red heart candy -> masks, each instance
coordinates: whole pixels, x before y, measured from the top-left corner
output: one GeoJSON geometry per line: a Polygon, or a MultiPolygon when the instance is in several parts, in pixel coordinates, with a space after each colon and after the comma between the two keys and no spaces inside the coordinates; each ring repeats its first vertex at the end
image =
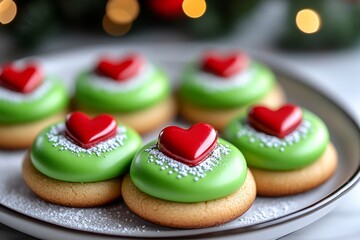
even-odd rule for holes
{"type": "Polygon", "coordinates": [[[247,67],[249,63],[249,59],[247,55],[243,53],[238,53],[227,56],[221,56],[215,53],[211,52],[204,55],[202,68],[203,70],[221,77],[227,78],[232,76],[247,68],[247,67]]]}
{"type": "Polygon", "coordinates": [[[158,139],[158,146],[161,151],[162,152],[169,157],[170,157],[189,166],[195,166],[199,164],[209,156],[216,145],[217,139],[217,133],[215,129],[211,126],[207,124],[203,123],[199,123],[194,125],[188,129],[183,129],[179,127],[175,126],[171,126],[167,127],[160,132],[158,139]]]}
{"type": "Polygon", "coordinates": [[[24,93],[30,93],[39,86],[43,79],[42,75],[38,67],[34,64],[28,64],[22,69],[15,68],[12,64],[3,66],[2,71],[0,75],[0,84],[5,87],[13,91],[24,93]]]}
{"type": "Polygon", "coordinates": [[[274,111],[264,106],[254,106],[249,112],[247,120],[250,125],[257,130],[265,133],[271,135],[283,138],[287,135],[293,131],[301,124],[302,120],[302,111],[300,107],[291,104],[287,104],[278,109],[274,111]]]}
{"type": "Polygon", "coordinates": [[[100,115],[92,119],[85,114],[81,112],[75,112],[67,114],[66,125],[66,136],[68,137],[78,145],[82,147],[87,149],[92,147],[100,142],[105,141],[115,136],[117,132],[117,124],[115,120],[112,116],[105,114],[100,115]]]}
{"type": "Polygon", "coordinates": [[[137,55],[130,55],[118,61],[114,61],[107,59],[101,59],[96,68],[96,71],[100,74],[110,78],[117,81],[125,81],[138,74],[144,62],[143,58],[141,56],[137,55]]]}

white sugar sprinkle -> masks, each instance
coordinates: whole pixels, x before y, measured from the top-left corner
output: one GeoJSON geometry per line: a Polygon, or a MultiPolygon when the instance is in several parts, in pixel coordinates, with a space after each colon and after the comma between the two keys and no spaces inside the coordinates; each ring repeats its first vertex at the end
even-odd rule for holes
{"type": "Polygon", "coordinates": [[[307,135],[312,131],[312,127],[311,122],[307,120],[303,120],[298,128],[286,136],[282,139],[275,136],[269,135],[262,132],[259,132],[253,128],[245,122],[239,122],[239,130],[237,133],[237,137],[240,138],[244,137],[248,137],[250,143],[257,144],[261,147],[274,148],[279,149],[280,152],[284,152],[287,146],[290,146],[298,142],[302,139],[306,138],[307,135]]]}
{"type": "Polygon", "coordinates": [[[113,80],[108,78],[109,77],[99,75],[91,72],[89,75],[88,84],[94,89],[101,89],[112,92],[125,92],[136,89],[144,84],[145,82],[150,80],[155,71],[155,67],[148,63],[143,66],[138,74],[130,79],[126,79],[128,80],[122,82],[113,80]]]}
{"type": "Polygon", "coordinates": [[[253,78],[256,72],[253,65],[250,65],[249,68],[236,74],[235,75],[228,78],[225,78],[217,76],[216,75],[199,70],[196,71],[194,78],[194,83],[200,86],[205,87],[203,88],[210,92],[217,91],[224,91],[229,90],[234,88],[238,88],[245,87],[253,78]]]}
{"type": "Polygon", "coordinates": [[[41,98],[42,97],[53,87],[54,83],[53,81],[49,80],[44,80],[42,84],[33,91],[33,92],[25,94],[18,92],[13,91],[3,87],[0,87],[0,101],[3,101],[15,103],[29,102],[34,101],[41,98]]]}
{"type": "Polygon", "coordinates": [[[149,155],[149,159],[155,158],[155,161],[148,161],[148,163],[154,163],[159,166],[160,166],[160,170],[167,168],[172,169],[168,171],[171,176],[175,171],[177,179],[181,179],[190,176],[194,177],[194,181],[199,181],[200,179],[205,177],[208,171],[212,171],[215,166],[219,164],[223,155],[229,155],[230,150],[227,146],[220,144],[217,145],[212,152],[209,157],[199,164],[191,167],[183,163],[177,161],[163,154],[158,148],[156,143],[145,150],[149,155]]]}
{"type": "Polygon", "coordinates": [[[65,123],[59,123],[59,124],[52,126],[47,134],[46,134],[48,139],[53,145],[53,146],[58,148],[58,150],[63,151],[70,151],[78,156],[93,155],[100,156],[105,153],[109,152],[123,145],[127,137],[126,132],[126,128],[122,126],[118,127],[116,136],[98,144],[88,149],[83,148],[77,145],[65,136],[65,123]]]}

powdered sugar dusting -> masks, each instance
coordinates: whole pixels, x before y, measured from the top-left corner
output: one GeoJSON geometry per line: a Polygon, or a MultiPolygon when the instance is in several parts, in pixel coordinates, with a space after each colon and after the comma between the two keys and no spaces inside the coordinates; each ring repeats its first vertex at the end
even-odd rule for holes
{"type": "MultiPolygon", "coordinates": [[[[351,169],[350,158],[342,157],[340,163],[344,165],[337,170],[338,177],[312,191],[292,196],[271,198],[257,197],[253,205],[245,214],[234,220],[225,224],[209,228],[185,230],[162,227],[143,220],[131,212],[126,206],[122,200],[116,202],[105,206],[92,208],[75,208],[59,206],[45,202],[31,192],[24,182],[21,175],[21,166],[25,151],[0,151],[0,169],[4,169],[0,175],[0,204],[8,208],[16,211],[26,216],[59,226],[80,231],[85,231],[100,234],[104,234],[125,237],[138,237],[142,238],[151,237],[156,238],[165,237],[170,238],[175,236],[184,238],[187,235],[209,233],[231,229],[237,229],[245,227],[259,227],[261,223],[266,223],[271,224],[273,220],[286,216],[295,217],[290,214],[302,211],[320,200],[327,198],[331,192],[335,191],[343,182],[343,177],[348,176],[351,169]]],[[[339,149],[343,151],[344,145],[338,144],[339,149]]]]}
{"type": "Polygon", "coordinates": [[[209,73],[199,70],[196,71],[193,82],[210,92],[217,91],[224,91],[229,90],[235,88],[239,88],[247,86],[251,81],[256,73],[256,69],[251,64],[248,68],[228,78],[220,77],[213,74],[209,73]]]}
{"type": "Polygon", "coordinates": [[[275,136],[269,135],[258,131],[253,128],[245,122],[239,122],[239,125],[237,135],[238,138],[247,137],[252,144],[257,144],[261,147],[274,148],[279,149],[280,152],[284,152],[287,146],[290,146],[306,138],[308,134],[312,131],[312,126],[311,122],[307,120],[303,120],[298,128],[286,136],[282,139],[275,136]]]}
{"type": "Polygon", "coordinates": [[[150,80],[155,71],[154,66],[153,66],[148,63],[147,63],[142,66],[142,67],[139,73],[135,76],[125,81],[115,81],[104,76],[99,75],[95,73],[90,73],[87,82],[93,89],[102,89],[111,92],[125,92],[136,89],[144,84],[145,82],[150,80]]]}
{"type": "Polygon", "coordinates": [[[16,92],[0,86],[0,101],[3,101],[13,103],[18,103],[29,102],[34,101],[41,98],[54,86],[54,82],[51,80],[44,80],[40,86],[30,93],[25,94],[18,92],[16,92]]]}
{"type": "Polygon", "coordinates": [[[158,148],[156,144],[155,144],[144,150],[149,153],[149,158],[148,163],[154,163],[160,167],[160,170],[169,172],[167,174],[176,174],[177,179],[181,179],[185,177],[192,176],[195,182],[205,177],[208,171],[212,171],[215,166],[219,164],[223,155],[228,155],[231,150],[227,146],[220,144],[216,146],[208,158],[199,164],[195,166],[191,167],[185,164],[175,160],[163,154],[158,148]]]}
{"type": "Polygon", "coordinates": [[[242,216],[228,223],[211,228],[202,229],[198,230],[194,229],[189,232],[185,230],[168,228],[153,224],[141,219],[130,211],[122,201],[101,207],[89,208],[77,208],[65,207],[45,202],[33,194],[26,186],[19,175],[16,181],[12,178],[5,184],[0,184],[0,191],[5,194],[0,194],[0,203],[25,215],[50,223],[72,229],[83,231],[120,236],[145,237],[151,236],[156,237],[186,236],[186,234],[201,232],[211,232],[228,229],[233,229],[250,226],[281,217],[298,210],[308,203],[302,197],[300,201],[299,196],[294,196],[279,198],[266,198],[258,197],[251,208],[242,216]]]}
{"type": "Polygon", "coordinates": [[[65,123],[58,123],[60,124],[53,125],[47,133],[46,135],[48,139],[53,145],[53,146],[58,148],[58,150],[63,151],[70,151],[78,156],[91,155],[101,156],[101,155],[114,150],[119,147],[123,145],[127,137],[126,132],[126,128],[120,125],[117,129],[117,135],[114,137],[98,144],[91,148],[87,149],[81,147],[77,145],[65,136],[65,123]]]}

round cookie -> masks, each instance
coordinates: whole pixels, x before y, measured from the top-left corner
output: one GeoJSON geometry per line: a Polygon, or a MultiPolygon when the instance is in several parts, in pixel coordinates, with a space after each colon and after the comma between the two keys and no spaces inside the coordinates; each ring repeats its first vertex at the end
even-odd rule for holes
{"type": "Polygon", "coordinates": [[[330,141],[328,131],[324,123],[317,116],[310,112],[297,106],[288,104],[283,106],[275,111],[263,106],[254,106],[249,112],[248,116],[238,118],[231,122],[224,131],[224,138],[231,142],[242,151],[253,174],[257,185],[257,194],[265,196],[283,196],[305,192],[320,185],[332,176],[336,170],[337,162],[337,155],[336,150],[330,141]]]}
{"type": "Polygon", "coordinates": [[[138,151],[132,162],[129,175],[124,178],[122,189],[123,199],[127,206],[135,213],[144,219],[163,226],[182,228],[195,228],[208,227],[230,221],[242,215],[252,204],[255,198],[256,192],[255,182],[251,173],[248,169],[244,158],[240,151],[228,142],[217,137],[217,132],[208,124],[197,124],[186,130],[173,126],[165,128],[160,134],[158,141],[151,142],[138,151]]]}
{"type": "Polygon", "coordinates": [[[295,194],[307,191],[320,185],[333,175],[337,166],[337,154],[333,145],[329,143],[323,155],[322,155],[313,163],[302,168],[289,171],[273,171],[256,168],[250,168],[254,176],[255,176],[257,189],[258,193],[265,196],[281,196],[295,194]]]}
{"type": "Polygon", "coordinates": [[[170,94],[171,92],[169,81],[165,73],[144,59],[139,55],[128,55],[118,61],[113,61],[105,58],[100,60],[94,70],[84,72],[79,75],[76,81],[74,103],[75,108],[85,112],[90,115],[96,115],[100,113],[110,113],[119,121],[132,127],[140,133],[145,133],[155,129],[174,118],[176,109],[174,101],[170,94]]]}
{"type": "Polygon", "coordinates": [[[75,207],[92,207],[102,205],[117,199],[121,196],[121,176],[128,170],[133,157],[141,145],[141,138],[135,131],[122,125],[118,126],[115,120],[109,115],[100,115],[95,118],[91,119],[81,112],[75,112],[69,114],[65,123],[61,122],[50,126],[42,131],[35,140],[29,154],[27,154],[23,163],[23,178],[30,189],[41,198],[49,202],[61,205],[75,207]]]}
{"type": "Polygon", "coordinates": [[[245,112],[249,106],[255,103],[262,103],[274,107],[281,105],[284,101],[284,95],[282,89],[277,83],[274,75],[269,68],[264,65],[253,60],[243,53],[234,53],[225,57],[212,52],[204,55],[200,63],[191,64],[185,69],[179,91],[178,95],[179,103],[179,112],[185,119],[191,122],[206,122],[212,125],[218,130],[222,130],[230,120],[240,114],[245,112]]]}
{"type": "Polygon", "coordinates": [[[73,207],[90,207],[102,205],[109,203],[117,199],[121,196],[121,184],[122,178],[115,178],[99,182],[87,182],[83,183],[79,182],[67,182],[48,177],[36,169],[31,162],[29,154],[27,154],[23,162],[22,171],[24,180],[27,185],[34,193],[45,201],[61,205],[73,207]]]}
{"type": "Polygon", "coordinates": [[[42,129],[52,123],[57,122],[64,118],[67,107],[68,97],[66,90],[59,80],[52,77],[48,77],[44,78],[39,67],[33,64],[24,65],[22,68],[11,64],[3,66],[0,76],[0,148],[13,149],[24,148],[29,147],[36,136],[42,129]]]}
{"type": "Polygon", "coordinates": [[[127,206],[134,212],[142,218],[148,221],[165,226],[179,228],[200,228],[209,227],[228,222],[237,218],[248,210],[252,205],[256,195],[256,184],[250,171],[248,171],[246,179],[244,183],[239,190],[228,196],[218,199],[203,202],[191,203],[185,203],[169,201],[153,197],[140,191],[133,183],[129,175],[125,176],[122,186],[123,198],[126,199],[127,206]]]}

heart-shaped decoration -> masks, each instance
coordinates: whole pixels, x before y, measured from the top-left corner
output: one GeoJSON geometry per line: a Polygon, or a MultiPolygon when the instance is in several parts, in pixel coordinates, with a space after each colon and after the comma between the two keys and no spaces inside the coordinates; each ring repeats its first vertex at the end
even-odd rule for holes
{"type": "Polygon", "coordinates": [[[138,74],[140,71],[144,63],[144,59],[141,56],[137,55],[129,55],[124,58],[117,61],[110,60],[105,58],[101,59],[97,65],[96,70],[97,73],[103,75],[112,79],[116,81],[125,81],[138,74]]]}
{"type": "Polygon", "coordinates": [[[283,106],[277,110],[272,110],[264,106],[254,106],[249,112],[247,120],[250,125],[255,129],[264,133],[278,137],[283,138],[292,132],[301,124],[302,120],[302,111],[300,107],[290,104],[288,104],[283,106]]]}
{"type": "Polygon", "coordinates": [[[11,64],[3,66],[2,71],[0,75],[0,84],[5,87],[13,91],[24,93],[29,93],[36,89],[41,83],[43,79],[42,74],[39,69],[35,64],[27,64],[23,69],[16,68],[11,64]]]}
{"type": "Polygon", "coordinates": [[[81,147],[86,149],[90,148],[94,146],[100,142],[105,141],[111,138],[116,136],[117,130],[117,124],[115,120],[112,116],[105,114],[100,115],[92,119],[85,114],[81,112],[74,112],[68,114],[66,120],[66,136],[70,138],[74,142],[81,147]]]}
{"type": "Polygon", "coordinates": [[[211,126],[207,124],[203,123],[199,123],[194,125],[188,129],[183,129],[179,127],[175,126],[171,126],[167,127],[160,132],[158,139],[158,146],[161,152],[170,157],[189,166],[195,166],[199,164],[209,156],[216,145],[217,139],[217,133],[215,129],[211,126]]]}
{"type": "Polygon", "coordinates": [[[212,52],[205,54],[203,57],[202,69],[207,72],[214,74],[221,77],[227,78],[232,76],[242,71],[248,67],[249,63],[249,58],[246,54],[242,53],[237,53],[226,56],[222,56],[216,53],[212,52]]]}

